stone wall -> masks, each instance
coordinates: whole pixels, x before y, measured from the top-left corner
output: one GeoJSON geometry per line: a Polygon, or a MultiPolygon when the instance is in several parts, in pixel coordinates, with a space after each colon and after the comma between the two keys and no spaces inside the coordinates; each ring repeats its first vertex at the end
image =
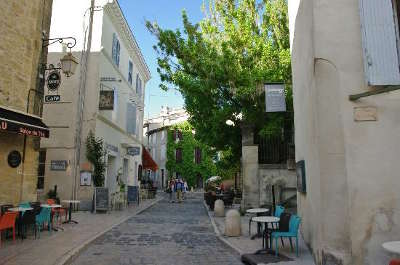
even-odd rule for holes
{"type": "MultiPolygon", "coordinates": [[[[15,110],[26,112],[28,105],[28,95],[30,89],[38,89],[38,71],[40,60],[46,60],[46,55],[41,58],[42,48],[42,30],[49,31],[51,12],[52,0],[11,0],[7,1],[0,1],[0,9],[3,13],[0,17],[0,105],[15,110]]],[[[36,200],[36,190],[38,155],[38,139],[31,137],[27,137],[25,152],[25,162],[17,168],[8,167],[7,158],[10,151],[17,150],[23,154],[24,137],[16,134],[1,132],[0,137],[0,203],[17,203],[21,200],[36,200]]],[[[31,114],[35,104],[40,106],[40,102],[34,102],[34,95],[32,91],[29,105],[31,114]]],[[[37,107],[35,114],[39,114],[37,107]]]]}

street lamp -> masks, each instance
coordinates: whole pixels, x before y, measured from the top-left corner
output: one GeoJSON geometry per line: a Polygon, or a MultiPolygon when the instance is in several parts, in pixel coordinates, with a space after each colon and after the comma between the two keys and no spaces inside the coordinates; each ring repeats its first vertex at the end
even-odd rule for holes
{"type": "Polygon", "coordinates": [[[46,47],[50,45],[58,42],[59,43],[64,43],[64,41],[66,41],[66,47],[70,49],[70,50],[64,57],[60,59],[60,63],[58,68],[50,67],[49,68],[45,67],[45,70],[61,69],[67,78],[68,77],[72,76],[75,72],[76,68],[78,64],[78,60],[72,55],[71,50],[76,44],[76,39],[73,37],[58,37],[60,38],[43,39],[43,47],[46,47]]]}

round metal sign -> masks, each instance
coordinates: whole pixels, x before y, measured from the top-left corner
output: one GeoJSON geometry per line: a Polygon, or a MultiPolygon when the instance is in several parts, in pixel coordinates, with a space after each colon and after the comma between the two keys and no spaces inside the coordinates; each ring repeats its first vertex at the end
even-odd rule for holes
{"type": "Polygon", "coordinates": [[[10,167],[14,168],[18,167],[21,163],[22,157],[21,159],[21,155],[19,151],[13,150],[15,151],[11,151],[8,156],[8,163],[10,167]]]}
{"type": "Polygon", "coordinates": [[[47,86],[50,91],[54,91],[57,90],[60,85],[61,81],[61,76],[59,72],[57,71],[54,71],[50,72],[47,78],[47,86]]]}

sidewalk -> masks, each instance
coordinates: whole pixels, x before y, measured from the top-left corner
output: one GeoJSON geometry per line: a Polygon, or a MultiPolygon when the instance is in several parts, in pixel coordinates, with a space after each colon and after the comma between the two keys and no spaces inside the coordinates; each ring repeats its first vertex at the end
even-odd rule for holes
{"type": "MultiPolygon", "coordinates": [[[[221,240],[230,246],[242,255],[245,254],[253,253],[262,248],[262,238],[257,238],[251,241],[249,234],[249,216],[241,216],[241,227],[242,235],[239,237],[228,237],[224,235],[224,225],[225,217],[215,217],[213,211],[208,211],[209,216],[214,226],[215,231],[221,240]]],[[[300,235],[299,242],[299,257],[296,257],[295,252],[292,252],[290,246],[289,242],[285,239],[285,247],[283,247],[279,241],[279,253],[280,253],[294,260],[292,261],[274,263],[274,265],[311,265],[315,264],[312,256],[300,235]]],[[[253,235],[257,230],[256,224],[253,221],[251,229],[253,235]]],[[[225,211],[229,210],[231,208],[227,208],[225,211]]],[[[206,204],[203,205],[208,208],[206,204]]]]}
{"type": "Polygon", "coordinates": [[[0,249],[0,265],[21,265],[25,264],[34,265],[51,265],[56,264],[58,265],[67,264],[92,241],[102,234],[133,216],[150,207],[161,199],[161,196],[157,196],[156,199],[142,201],[139,206],[135,204],[130,206],[124,210],[120,211],[114,211],[107,213],[101,213],[93,214],[89,212],[74,212],[72,216],[80,224],[63,224],[64,231],[53,232],[41,231],[41,238],[35,240],[33,235],[29,235],[33,232],[28,230],[29,236],[26,240],[17,239],[15,244],[11,242],[2,242],[0,249]]]}

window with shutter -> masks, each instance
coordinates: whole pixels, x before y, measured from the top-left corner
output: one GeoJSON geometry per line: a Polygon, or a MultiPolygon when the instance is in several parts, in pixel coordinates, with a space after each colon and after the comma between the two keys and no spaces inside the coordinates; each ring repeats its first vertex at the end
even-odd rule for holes
{"type": "Polygon", "coordinates": [[[129,61],[128,66],[128,81],[131,86],[132,84],[132,83],[133,75],[132,77],[133,71],[133,65],[132,61],[129,61]]]}
{"type": "Polygon", "coordinates": [[[116,33],[113,33],[112,48],[112,59],[114,63],[118,66],[119,66],[120,56],[120,43],[117,37],[116,33]]]}
{"type": "Polygon", "coordinates": [[[176,151],[176,163],[181,163],[182,161],[182,150],[181,148],[177,148],[176,151]]]}
{"type": "Polygon", "coordinates": [[[178,132],[178,138],[179,140],[183,140],[183,136],[182,131],[178,130],[177,134],[178,132]]]}
{"type": "Polygon", "coordinates": [[[201,149],[198,147],[196,147],[195,150],[195,162],[196,164],[200,164],[201,162],[201,149]]]}
{"type": "Polygon", "coordinates": [[[400,85],[400,76],[399,61],[397,41],[398,24],[395,21],[395,8],[393,5],[392,0],[360,0],[360,13],[362,32],[365,77],[369,85],[400,85]]]}

